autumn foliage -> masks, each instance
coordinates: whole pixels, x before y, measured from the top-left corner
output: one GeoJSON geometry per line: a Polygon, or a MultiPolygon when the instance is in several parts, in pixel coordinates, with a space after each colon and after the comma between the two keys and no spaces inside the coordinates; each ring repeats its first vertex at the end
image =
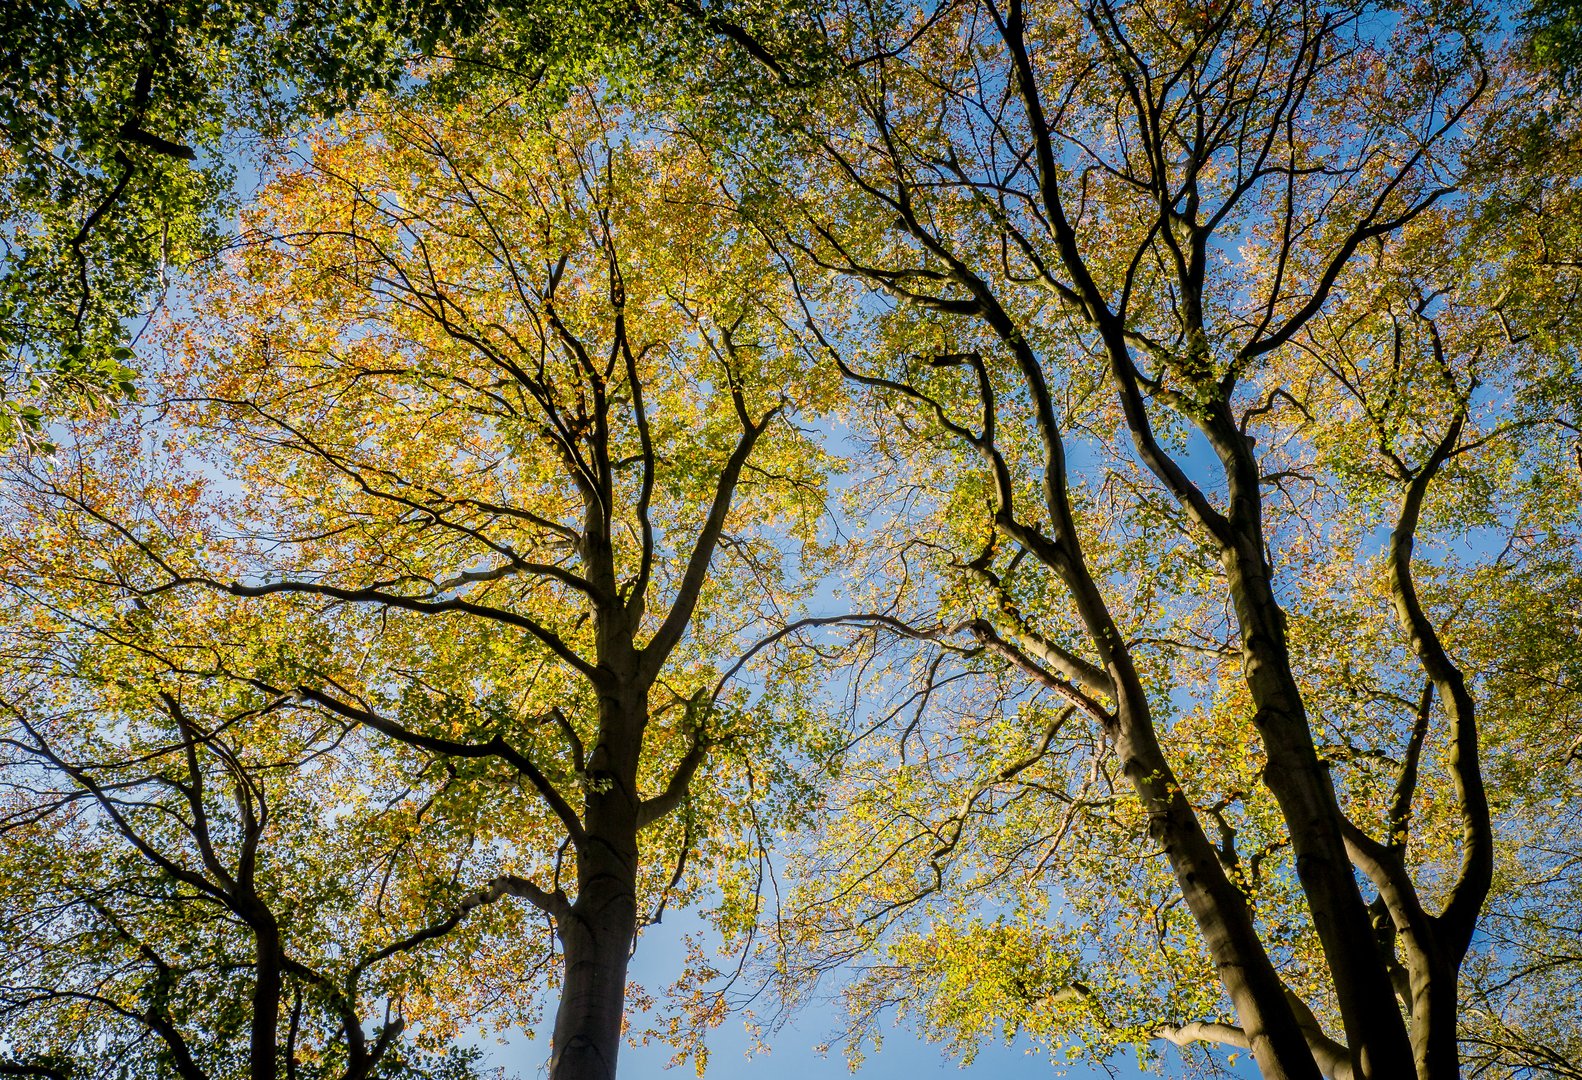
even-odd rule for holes
{"type": "Polygon", "coordinates": [[[553,1080],[614,1077],[621,1044],[642,1029],[706,1071],[708,1030],[744,1008],[772,1046],[776,1020],[832,991],[850,1018],[836,1040],[859,1061],[898,1016],[968,1060],[986,1039],[1025,1038],[1059,1064],[1129,1057],[1171,1075],[1208,1074],[1241,1057],[1266,1078],[1582,1077],[1577,1012],[1582,450],[1575,308],[1577,159],[1567,85],[1499,14],[1468,5],[972,3],[676,8],[608,35],[652,37],[653,64],[520,70],[477,51],[415,59],[405,79],[258,151],[259,176],[221,253],[192,264],[137,345],[137,397],[82,400],[13,442],[0,485],[0,1075],[261,1080],[471,1077],[488,1068],[475,1033],[548,1032],[553,1080]],[[645,927],[681,907],[713,926],[669,987],[629,988],[628,963],[645,927]]]}

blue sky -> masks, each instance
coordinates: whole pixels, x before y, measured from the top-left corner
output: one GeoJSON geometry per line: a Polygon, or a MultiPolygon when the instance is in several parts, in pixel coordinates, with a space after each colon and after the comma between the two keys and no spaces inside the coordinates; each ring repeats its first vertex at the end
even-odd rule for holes
{"type": "MultiPolygon", "coordinates": [[[[973,1064],[963,1067],[943,1049],[898,1026],[885,1033],[883,1049],[869,1054],[858,1072],[852,1074],[837,1050],[824,1056],[816,1049],[839,1025],[838,1006],[827,1004],[805,1010],[769,1040],[770,1052],[748,1057],[750,1042],[740,1018],[729,1019],[710,1039],[710,1061],[704,1080],[807,1080],[853,1076],[869,1080],[958,1077],[970,1080],[993,1077],[1005,1080],[1050,1080],[1060,1074],[1072,1080],[1128,1080],[1161,1074],[1142,1072],[1131,1058],[1116,1058],[1108,1068],[1074,1067],[1059,1073],[1025,1038],[1008,1047],[999,1041],[983,1044],[973,1064]]],[[[681,968],[683,934],[700,932],[704,925],[696,917],[676,912],[644,933],[633,961],[631,979],[649,988],[667,985],[681,968]]],[[[520,1032],[503,1047],[493,1037],[478,1044],[486,1049],[488,1063],[525,1080],[542,1079],[548,1054],[547,1020],[544,1033],[532,1040],[520,1032]]],[[[619,1069],[622,1080],[645,1080],[652,1077],[693,1080],[692,1065],[666,1071],[671,1051],[664,1046],[623,1046],[619,1069]]],[[[1175,1050],[1166,1047],[1165,1077],[1181,1075],[1175,1050]]],[[[1245,1054],[1230,1075],[1250,1078],[1258,1076],[1245,1054]]]]}

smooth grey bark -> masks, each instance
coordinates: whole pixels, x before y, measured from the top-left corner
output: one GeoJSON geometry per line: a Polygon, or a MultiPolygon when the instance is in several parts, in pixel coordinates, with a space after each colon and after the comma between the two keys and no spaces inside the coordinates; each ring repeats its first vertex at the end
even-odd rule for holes
{"type": "Polygon", "coordinates": [[[635,821],[631,820],[624,841],[589,830],[586,853],[578,855],[579,896],[557,923],[557,933],[563,949],[563,981],[552,1034],[551,1080],[611,1080],[615,1076],[623,1025],[627,969],[637,927],[635,876],[637,853],[635,821]]]}

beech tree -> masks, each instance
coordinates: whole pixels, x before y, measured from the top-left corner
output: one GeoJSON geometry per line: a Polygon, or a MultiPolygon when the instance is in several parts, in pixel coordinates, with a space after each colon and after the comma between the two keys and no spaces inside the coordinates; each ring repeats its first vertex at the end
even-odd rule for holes
{"type": "MultiPolygon", "coordinates": [[[[767,837],[791,834],[794,888],[764,954],[789,1001],[844,967],[854,1046],[897,1004],[966,1054],[993,1031],[1028,1031],[1063,1056],[1249,1051],[1266,1077],[1381,1078],[1540,1073],[1572,1057],[1577,687],[1579,488],[1570,141],[1536,123],[1546,91],[1493,11],[1441,4],[961,3],[758,9],[686,5],[664,78],[542,97],[478,63],[413,68],[405,97],[357,83],[362,108],[278,151],[237,238],[144,344],[145,401],[52,431],[58,453],[13,456],[6,477],[6,830],[6,1068],[42,1075],[110,1045],[110,1068],[190,1076],[379,1075],[430,1069],[462,1024],[535,1024],[537,1003],[554,1000],[552,1078],[614,1076],[637,936],[672,904],[710,900],[727,931],[755,929],[767,837]],[[842,488],[850,513],[831,526],[828,419],[858,415],[870,472],[842,488]],[[803,616],[837,567],[863,609],[803,616]],[[793,646],[836,626],[859,628],[852,652],[793,646]],[[344,878],[343,858],[378,868],[304,898],[285,883],[344,878]],[[853,694],[834,724],[811,688],[822,678],[853,694]],[[245,1007],[203,1016],[195,1003],[222,990],[245,1007]]],[[[700,962],[684,973],[701,1026],[719,1021],[722,996],[700,962]]],[[[509,11],[464,9],[501,28],[509,11]]]]}
{"type": "Polygon", "coordinates": [[[257,165],[260,143],[324,122],[370,94],[416,80],[420,61],[444,55],[448,62],[422,69],[437,105],[481,77],[507,72],[552,100],[590,69],[608,77],[640,67],[639,38],[654,37],[650,20],[597,2],[569,7],[456,0],[442,4],[401,0],[313,3],[272,0],[78,2],[39,0],[0,12],[0,117],[5,132],[0,145],[0,360],[6,395],[0,399],[0,435],[40,437],[45,416],[113,402],[136,392],[131,342],[186,270],[223,247],[239,193],[232,189],[236,164],[257,165]]]}
{"type": "Polygon", "coordinates": [[[835,401],[840,381],[816,380],[784,323],[786,294],[764,249],[717,204],[697,156],[585,93],[546,119],[507,95],[480,95],[446,113],[404,111],[396,102],[349,119],[281,169],[251,214],[239,258],[205,282],[191,319],[171,326],[160,389],[125,440],[159,439],[146,480],[109,479],[117,460],[85,431],[72,468],[27,467],[17,477],[38,515],[73,534],[76,548],[117,552],[117,583],[130,602],[210,603],[227,596],[253,619],[284,618],[315,647],[268,669],[226,654],[223,671],[263,694],[335,716],[366,738],[434,757],[453,778],[431,813],[490,854],[492,887],[531,907],[552,931],[559,955],[550,1076],[612,1077],[622,1034],[627,964],[639,929],[718,870],[750,821],[746,791],[799,736],[794,683],[748,691],[725,678],[760,626],[776,626],[803,589],[794,565],[800,549],[815,550],[829,462],[793,417],[835,401]]]}
{"type": "Polygon", "coordinates": [[[877,726],[864,719],[809,861],[789,921],[802,927],[804,974],[891,944],[853,989],[857,1019],[906,1001],[936,1030],[968,1046],[996,1023],[1031,1028],[1072,1053],[1161,1040],[1249,1049],[1265,1077],[1459,1076],[1460,976],[1496,876],[1499,829],[1523,830],[1522,811],[1497,819],[1485,774],[1504,739],[1558,740],[1577,704],[1570,683],[1550,684],[1538,726],[1514,646],[1491,657],[1461,611],[1542,564],[1566,594],[1575,589],[1575,402],[1538,393],[1552,358],[1510,320],[1500,263],[1470,238],[1470,194],[1493,115],[1511,99],[1501,42],[1487,12],[1408,5],[1037,4],[1014,1],[879,9],[856,4],[830,20],[829,48],[853,59],[846,78],[799,92],[791,65],[771,65],[766,79],[798,104],[776,110],[806,172],[736,151],[744,209],[778,198],[759,219],[801,277],[811,325],[847,376],[899,410],[903,424],[876,442],[894,478],[884,495],[902,508],[900,560],[932,560],[938,588],[912,594],[917,627],[962,628],[951,656],[927,656],[877,726]],[[860,336],[818,328],[823,312],[854,307],[873,313],[860,336]],[[987,892],[1006,915],[974,917],[987,892]]]}
{"type": "Polygon", "coordinates": [[[505,881],[462,879],[467,845],[460,832],[416,829],[438,789],[431,762],[359,753],[354,725],[318,709],[214,674],[214,659],[243,647],[266,663],[283,642],[266,627],[218,626],[159,602],[133,605],[82,580],[64,559],[16,581],[5,634],[4,816],[0,820],[0,871],[8,904],[0,930],[0,1027],[6,1043],[0,1069],[10,1075],[52,1078],[177,1076],[184,1080],[288,1076],[333,1079],[470,1074],[472,1056],[448,1047],[451,1003],[516,980],[528,935],[507,920],[479,932],[474,913],[508,894],[505,881]],[[230,648],[192,644],[229,637],[230,648]]]}

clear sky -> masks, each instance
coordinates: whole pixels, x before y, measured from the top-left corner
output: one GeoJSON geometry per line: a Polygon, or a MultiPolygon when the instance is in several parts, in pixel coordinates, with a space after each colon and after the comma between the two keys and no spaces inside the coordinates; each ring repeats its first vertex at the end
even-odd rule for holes
{"type": "MultiPolygon", "coordinates": [[[[1142,1072],[1131,1057],[1113,1059],[1105,1068],[1075,1067],[1060,1073],[1026,1039],[1008,1047],[997,1040],[982,1046],[974,1063],[964,1068],[941,1047],[898,1027],[886,1033],[882,1050],[869,1054],[859,1072],[852,1074],[838,1051],[823,1056],[815,1049],[840,1026],[835,1005],[825,1005],[802,1012],[792,1025],[769,1039],[770,1053],[747,1057],[749,1042],[739,1018],[729,1019],[710,1039],[711,1057],[704,1080],[814,1080],[827,1077],[836,1080],[853,1075],[865,1080],[924,1080],[953,1077],[965,1080],[1050,1080],[1060,1074],[1072,1080],[1128,1080],[1161,1074],[1142,1072]]],[[[679,972],[683,956],[680,942],[684,933],[702,930],[701,921],[681,913],[667,914],[664,923],[645,932],[634,958],[631,978],[653,990],[668,984],[679,972]]],[[[535,1080],[544,1076],[548,1050],[547,1030],[535,1040],[520,1034],[503,1047],[492,1038],[479,1044],[487,1050],[489,1065],[503,1067],[507,1077],[535,1080]]],[[[672,1052],[666,1046],[623,1046],[619,1069],[621,1080],[693,1080],[692,1065],[666,1072],[672,1052]]],[[[1258,1076],[1244,1053],[1229,1075],[1250,1078],[1258,1076]]],[[[1164,1077],[1180,1075],[1176,1052],[1166,1047],[1164,1077]]]]}

